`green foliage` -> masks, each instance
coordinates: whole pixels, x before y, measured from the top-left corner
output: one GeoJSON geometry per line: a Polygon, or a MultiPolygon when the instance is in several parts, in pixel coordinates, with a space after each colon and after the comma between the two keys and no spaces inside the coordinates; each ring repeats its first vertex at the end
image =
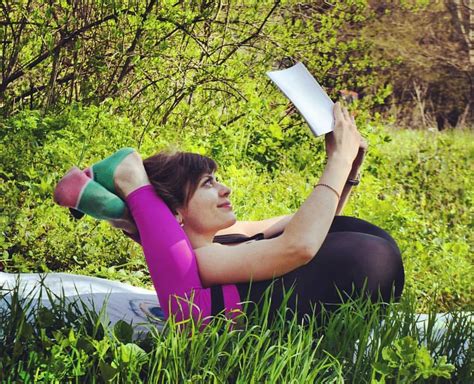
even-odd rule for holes
{"type": "MultiPolygon", "coordinates": [[[[87,105],[99,105],[111,98],[120,100],[116,106],[136,122],[147,122],[148,129],[154,125],[165,125],[170,121],[173,127],[183,129],[194,122],[203,127],[218,128],[222,121],[241,122],[254,126],[256,120],[274,127],[283,119],[286,101],[270,82],[262,82],[265,72],[273,68],[285,66],[285,62],[303,61],[334,98],[341,89],[351,89],[368,96],[359,101],[359,110],[366,110],[383,101],[388,85],[378,81],[378,72],[389,64],[385,59],[373,60],[371,54],[374,43],[353,32],[370,23],[375,15],[366,0],[349,0],[323,4],[313,3],[302,4],[292,1],[252,1],[239,4],[222,4],[216,1],[178,2],[151,2],[148,7],[142,1],[99,1],[88,5],[78,4],[72,7],[61,2],[45,5],[37,1],[29,2],[26,9],[16,5],[5,9],[7,22],[21,19],[22,12],[30,12],[29,23],[11,23],[0,32],[6,43],[2,49],[4,60],[0,60],[4,80],[0,88],[0,94],[5,101],[0,107],[4,114],[11,115],[28,108],[60,111],[75,101],[87,105]],[[254,113],[241,115],[243,106],[254,113]],[[211,109],[219,119],[207,115],[211,109]],[[271,111],[262,115],[262,108],[271,111]]],[[[257,137],[249,139],[258,149],[256,155],[274,158],[274,154],[266,154],[270,145],[260,145],[266,138],[257,137]]],[[[282,137],[277,133],[270,136],[273,146],[281,145],[282,137]]],[[[291,125],[302,122],[297,114],[285,122],[291,125]]]]}
{"type": "Polygon", "coordinates": [[[472,132],[448,132],[441,134],[435,132],[388,130],[388,141],[381,135],[376,142],[371,142],[362,182],[351,199],[347,214],[363,218],[387,230],[396,239],[404,258],[407,288],[418,293],[421,307],[434,300],[443,308],[460,307],[472,310],[474,300],[472,279],[465,276],[473,276],[474,270],[470,261],[473,241],[472,217],[472,168],[465,166],[473,160],[472,132]]]}
{"type": "Polygon", "coordinates": [[[438,361],[434,362],[427,348],[423,346],[419,346],[416,340],[409,336],[393,341],[393,344],[382,349],[382,357],[383,361],[374,365],[375,370],[381,375],[381,379],[373,381],[375,383],[384,384],[388,378],[393,378],[398,383],[409,383],[416,382],[419,378],[428,379],[438,377],[451,378],[451,373],[455,369],[454,365],[446,363],[446,357],[442,356],[438,361]]]}
{"type": "MultiPolygon", "coordinates": [[[[277,317],[272,323],[268,321],[269,301],[266,295],[264,307],[260,313],[238,317],[236,326],[222,315],[217,315],[204,330],[199,332],[200,324],[189,320],[180,331],[174,317],[169,318],[161,332],[151,325],[145,334],[139,333],[128,323],[120,321],[111,326],[103,311],[98,313],[80,300],[51,297],[49,290],[42,287],[48,295],[51,305],[45,308],[41,302],[33,303],[28,294],[21,294],[18,285],[8,292],[0,291],[0,381],[5,382],[187,382],[205,383],[246,382],[355,382],[359,383],[392,382],[403,383],[407,382],[432,383],[434,378],[440,383],[468,383],[472,378],[473,339],[472,334],[472,316],[467,313],[449,313],[444,333],[433,332],[431,323],[437,313],[429,311],[429,321],[423,331],[417,324],[415,297],[408,295],[399,303],[387,307],[362,300],[356,300],[344,304],[331,314],[324,314],[318,323],[315,318],[307,318],[305,323],[299,323],[283,304],[280,308],[277,317]]],[[[288,291],[284,303],[290,297],[288,291]]]]}
{"type": "MultiPolygon", "coordinates": [[[[106,107],[83,107],[74,104],[60,115],[50,114],[42,116],[37,111],[23,112],[3,122],[0,157],[3,165],[0,189],[2,202],[1,259],[8,271],[69,271],[126,281],[139,285],[149,285],[148,272],[140,247],[105,223],[86,218],[76,222],[69,216],[68,211],[53,204],[51,196],[55,183],[74,164],[84,167],[104,157],[114,149],[124,146],[136,147],[143,127],[132,125],[127,118],[114,114],[106,107]]],[[[361,125],[360,129],[370,142],[369,150],[362,172],[362,183],[355,189],[343,214],[359,217],[380,226],[393,236],[401,248],[406,270],[406,289],[416,292],[421,310],[434,300],[440,309],[458,308],[471,309],[474,302],[473,293],[474,270],[471,262],[472,226],[470,219],[472,203],[472,170],[466,166],[473,158],[472,134],[468,132],[447,133],[387,130],[375,125],[361,125]]],[[[144,136],[140,151],[145,157],[165,148],[172,147],[211,155],[220,165],[219,176],[233,191],[231,197],[239,220],[259,220],[296,211],[308,195],[324,167],[325,153],[323,141],[311,136],[307,127],[302,125],[283,130],[277,125],[268,126],[255,118],[253,126],[227,127],[213,130],[192,125],[183,131],[172,129],[171,125],[154,129],[144,136]],[[261,154],[250,138],[257,138],[267,150],[261,154]]],[[[262,112],[263,103],[255,101],[252,107],[262,112]]],[[[207,117],[218,121],[218,115],[210,112],[207,117]]]]}

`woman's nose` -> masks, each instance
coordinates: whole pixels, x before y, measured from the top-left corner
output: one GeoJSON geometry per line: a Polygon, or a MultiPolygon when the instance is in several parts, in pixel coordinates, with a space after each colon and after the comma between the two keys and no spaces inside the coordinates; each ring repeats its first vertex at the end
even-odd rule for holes
{"type": "Polygon", "coordinates": [[[221,195],[226,196],[230,195],[231,191],[232,190],[228,187],[222,184],[221,185],[221,189],[220,191],[221,195]]]}

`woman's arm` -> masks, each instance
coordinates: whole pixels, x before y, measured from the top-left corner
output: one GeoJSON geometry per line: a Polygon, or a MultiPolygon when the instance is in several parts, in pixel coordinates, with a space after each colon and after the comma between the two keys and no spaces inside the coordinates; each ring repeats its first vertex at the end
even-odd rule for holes
{"type": "MultiPolygon", "coordinates": [[[[230,227],[218,232],[217,235],[234,234],[242,234],[250,237],[258,233],[263,233],[266,240],[276,234],[283,232],[290,221],[293,218],[294,214],[290,214],[288,215],[282,215],[267,219],[256,221],[238,221],[230,227]]],[[[336,212],[336,215],[341,215],[351,193],[353,185],[346,183],[343,188],[336,212]]],[[[366,152],[361,152],[360,158],[355,160],[348,178],[353,179],[357,179],[360,171],[360,167],[366,152]]]]}
{"type": "MultiPolygon", "coordinates": [[[[220,284],[226,284],[270,279],[287,273],[309,262],[314,256],[324,241],[334,217],[338,199],[333,191],[326,187],[317,187],[311,194],[295,214],[285,217],[268,229],[275,228],[288,220],[285,230],[282,235],[272,239],[240,244],[230,247],[219,244],[215,244],[195,249],[200,277],[204,287],[220,284]]],[[[343,158],[335,157],[328,162],[319,183],[327,184],[341,192],[350,170],[350,163],[343,158]]]]}
{"type": "MultiPolygon", "coordinates": [[[[276,234],[283,232],[290,221],[293,218],[294,214],[290,214],[257,221],[238,221],[232,226],[220,231],[215,235],[238,234],[242,234],[251,237],[258,233],[263,233],[266,240],[276,234]]],[[[357,179],[359,175],[361,166],[363,164],[368,147],[368,143],[365,138],[361,137],[360,146],[356,157],[353,162],[348,178],[357,179]]],[[[342,191],[335,215],[341,215],[344,208],[350,196],[353,185],[346,183],[342,191]]]]}
{"type": "MultiPolygon", "coordinates": [[[[368,143],[366,139],[362,137],[360,147],[356,158],[354,159],[350,173],[348,178],[352,179],[356,179],[360,178],[360,169],[365,157],[368,147],[368,143]]],[[[336,215],[340,215],[341,214],[346,203],[349,197],[352,190],[352,184],[346,183],[342,192],[340,200],[337,208],[336,215]]]]}
{"type": "Polygon", "coordinates": [[[324,241],[331,225],[339,202],[339,197],[348,177],[360,143],[361,137],[347,110],[342,109],[337,102],[334,108],[335,116],[335,122],[333,132],[326,134],[325,139],[328,157],[324,171],[319,181],[319,187],[315,187],[310,195],[288,222],[282,235],[272,239],[249,242],[230,247],[215,243],[194,250],[196,255],[201,280],[205,287],[217,284],[264,280],[279,276],[295,269],[307,263],[314,257],[324,241]]]}
{"type": "MultiPolygon", "coordinates": [[[[352,190],[353,185],[346,183],[342,192],[341,191],[341,196],[336,212],[336,216],[340,216],[347,202],[352,190]]],[[[353,169],[350,174],[348,178],[351,179],[358,179],[359,177],[358,166],[354,171],[354,166],[353,169]]]]}
{"type": "Polygon", "coordinates": [[[352,189],[352,185],[348,184],[346,184],[341,194],[341,198],[338,205],[335,216],[340,216],[349,197],[352,189]]]}

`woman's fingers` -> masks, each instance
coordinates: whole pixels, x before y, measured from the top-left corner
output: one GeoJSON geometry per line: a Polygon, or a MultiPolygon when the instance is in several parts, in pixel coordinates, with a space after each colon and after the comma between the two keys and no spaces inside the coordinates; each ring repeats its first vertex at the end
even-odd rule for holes
{"type": "Polygon", "coordinates": [[[345,118],[347,122],[352,123],[352,121],[349,111],[348,112],[347,108],[342,108],[343,113],[344,117],[345,118]]]}
{"type": "Polygon", "coordinates": [[[368,147],[368,142],[365,138],[361,136],[360,147],[362,150],[367,151],[368,147]]]}
{"type": "Polygon", "coordinates": [[[336,102],[334,106],[334,116],[336,121],[340,121],[344,119],[344,117],[341,106],[339,102],[336,102]]]}

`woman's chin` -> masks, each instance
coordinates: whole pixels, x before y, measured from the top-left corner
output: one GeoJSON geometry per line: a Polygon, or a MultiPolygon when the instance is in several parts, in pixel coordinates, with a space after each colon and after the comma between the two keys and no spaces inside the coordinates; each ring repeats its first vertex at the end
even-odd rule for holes
{"type": "Polygon", "coordinates": [[[227,228],[233,225],[237,222],[237,220],[234,213],[232,211],[231,219],[229,219],[226,223],[226,227],[224,228],[227,228]]]}

